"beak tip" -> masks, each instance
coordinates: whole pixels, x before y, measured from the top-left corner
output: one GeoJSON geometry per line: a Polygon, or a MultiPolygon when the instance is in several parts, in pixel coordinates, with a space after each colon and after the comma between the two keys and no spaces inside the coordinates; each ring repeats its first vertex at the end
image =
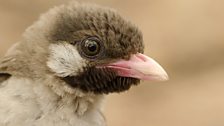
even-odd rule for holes
{"type": "Polygon", "coordinates": [[[169,79],[169,77],[167,73],[163,68],[162,71],[160,75],[159,74],[160,81],[168,81],[169,79]]]}
{"type": "Polygon", "coordinates": [[[168,81],[169,79],[169,77],[167,73],[165,74],[161,77],[162,79],[160,80],[164,81],[168,81]]]}
{"type": "Polygon", "coordinates": [[[159,67],[160,69],[154,73],[155,81],[168,81],[169,79],[169,77],[166,71],[161,67],[159,67]]]}
{"type": "Polygon", "coordinates": [[[148,80],[161,81],[168,81],[169,79],[169,77],[167,73],[162,73],[164,74],[154,75],[154,77],[148,80]]]}

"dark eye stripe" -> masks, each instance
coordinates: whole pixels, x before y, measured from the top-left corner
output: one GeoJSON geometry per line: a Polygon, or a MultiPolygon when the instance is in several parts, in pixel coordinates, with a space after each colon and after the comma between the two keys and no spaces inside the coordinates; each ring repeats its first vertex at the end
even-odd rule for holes
{"type": "Polygon", "coordinates": [[[121,92],[127,90],[132,86],[139,84],[140,80],[138,79],[133,78],[129,78],[117,76],[116,72],[110,69],[105,68],[99,69],[92,67],[90,68],[86,68],[85,72],[84,72],[77,76],[70,76],[63,78],[62,78],[66,83],[75,88],[78,88],[85,92],[92,92],[96,94],[106,94],[116,92],[121,92]]]}

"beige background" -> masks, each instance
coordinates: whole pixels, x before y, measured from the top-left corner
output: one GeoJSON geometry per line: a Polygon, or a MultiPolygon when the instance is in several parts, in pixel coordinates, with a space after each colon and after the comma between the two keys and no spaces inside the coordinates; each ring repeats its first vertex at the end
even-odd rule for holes
{"type": "MultiPolygon", "coordinates": [[[[106,101],[105,111],[109,126],[224,126],[224,0],[132,0],[81,0],[88,1],[115,8],[123,15],[127,18],[131,20],[141,28],[143,32],[146,45],[146,54],[154,58],[164,66],[170,75],[170,81],[161,83],[155,82],[143,82],[140,86],[132,88],[128,93],[110,95],[106,101]]],[[[44,12],[49,8],[67,1],[59,0],[0,0],[0,56],[2,56],[5,52],[14,42],[19,41],[24,30],[36,20],[40,14],[44,12]]]]}

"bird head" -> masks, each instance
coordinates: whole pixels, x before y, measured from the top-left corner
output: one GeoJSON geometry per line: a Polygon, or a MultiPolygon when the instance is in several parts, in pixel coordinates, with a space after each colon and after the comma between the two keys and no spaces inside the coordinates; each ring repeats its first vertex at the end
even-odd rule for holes
{"type": "Polygon", "coordinates": [[[151,58],[143,54],[144,47],[142,33],[136,26],[129,21],[125,19],[112,9],[100,7],[96,5],[81,4],[75,3],[76,4],[63,5],[52,9],[46,14],[41,17],[39,21],[38,21],[26,31],[25,36],[27,42],[34,41],[36,47],[32,46],[33,50],[37,50],[36,53],[45,52],[47,49],[47,56],[41,56],[46,57],[46,65],[54,76],[59,78],[72,88],[76,88],[81,90],[84,92],[91,92],[95,94],[106,94],[116,92],[121,92],[129,89],[133,85],[139,84],[140,80],[167,80],[167,75],[163,68],[155,61],[151,58]],[[39,47],[48,47],[43,49],[39,47]]]}

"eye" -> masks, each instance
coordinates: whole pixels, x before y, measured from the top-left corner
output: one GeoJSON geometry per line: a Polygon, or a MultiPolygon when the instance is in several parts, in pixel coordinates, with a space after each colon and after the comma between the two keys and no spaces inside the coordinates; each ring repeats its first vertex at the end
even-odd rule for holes
{"type": "Polygon", "coordinates": [[[91,38],[84,39],[81,43],[81,49],[84,56],[88,58],[93,58],[97,57],[100,53],[102,49],[102,44],[101,44],[99,39],[95,37],[89,37],[91,38]]]}

